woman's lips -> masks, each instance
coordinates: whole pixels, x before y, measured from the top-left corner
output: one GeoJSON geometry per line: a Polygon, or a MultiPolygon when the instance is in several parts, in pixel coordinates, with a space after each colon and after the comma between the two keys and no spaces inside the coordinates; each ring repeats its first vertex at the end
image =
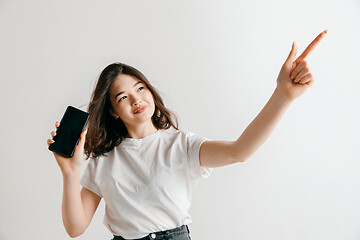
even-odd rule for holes
{"type": "Polygon", "coordinates": [[[145,111],[147,107],[145,107],[147,106],[143,107],[138,110],[136,110],[135,114],[141,113],[145,111]]]}

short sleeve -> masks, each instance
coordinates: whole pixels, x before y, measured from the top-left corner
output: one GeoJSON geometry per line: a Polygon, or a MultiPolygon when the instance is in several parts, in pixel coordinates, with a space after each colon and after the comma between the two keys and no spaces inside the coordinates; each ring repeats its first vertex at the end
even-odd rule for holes
{"type": "Polygon", "coordinates": [[[185,131],[186,142],[187,148],[187,152],[189,164],[188,164],[190,169],[191,175],[192,176],[196,179],[200,178],[201,177],[206,178],[211,174],[212,170],[212,168],[204,167],[200,166],[200,149],[201,145],[204,141],[209,140],[208,138],[200,136],[192,132],[185,131]]]}
{"type": "Polygon", "coordinates": [[[80,184],[84,187],[90,190],[99,196],[102,197],[102,195],[99,188],[96,184],[95,181],[96,169],[95,160],[90,158],[91,159],[86,160],[85,163],[84,170],[81,178],[80,179],[80,184]]]}

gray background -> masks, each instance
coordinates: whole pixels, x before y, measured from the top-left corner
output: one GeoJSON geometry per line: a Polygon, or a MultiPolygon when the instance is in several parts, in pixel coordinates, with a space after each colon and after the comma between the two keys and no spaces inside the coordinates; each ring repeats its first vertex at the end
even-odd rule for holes
{"type": "MultiPolygon", "coordinates": [[[[139,69],[159,91],[168,107],[179,117],[181,128],[215,140],[236,140],[267,102],[276,86],[276,78],[291,49],[294,39],[298,47],[298,56],[321,31],[328,29],[328,34],[308,58],[315,82],[304,95],[294,101],[271,136],[257,152],[246,162],[214,169],[210,178],[200,180],[193,193],[191,235],[194,240],[237,239],[247,240],[330,239],[360,239],[360,178],[359,147],[360,141],[359,80],[360,0],[328,1],[291,1],[285,0],[265,1],[241,1],[237,0],[203,1],[48,1],[4,1],[0,2],[0,57],[1,105],[0,218],[0,239],[69,239],[63,226],[61,212],[62,190],[62,175],[54,157],[47,149],[46,139],[55,128],[54,121],[59,121],[68,105],[80,106],[85,110],[99,73],[109,64],[118,61],[129,64],[139,69]]],[[[87,240],[110,239],[112,235],[102,223],[105,204],[102,200],[92,222],[84,234],[77,238],[87,240]]]]}

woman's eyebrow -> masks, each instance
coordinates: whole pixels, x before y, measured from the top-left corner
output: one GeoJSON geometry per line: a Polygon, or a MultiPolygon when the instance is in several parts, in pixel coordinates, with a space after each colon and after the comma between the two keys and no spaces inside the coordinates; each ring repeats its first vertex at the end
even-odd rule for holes
{"type": "MultiPolygon", "coordinates": [[[[115,99],[120,95],[124,93],[124,91],[119,92],[117,95],[116,93],[115,99]]],[[[138,81],[138,82],[134,84],[134,87],[139,84],[143,82],[142,81],[138,81]]]]}

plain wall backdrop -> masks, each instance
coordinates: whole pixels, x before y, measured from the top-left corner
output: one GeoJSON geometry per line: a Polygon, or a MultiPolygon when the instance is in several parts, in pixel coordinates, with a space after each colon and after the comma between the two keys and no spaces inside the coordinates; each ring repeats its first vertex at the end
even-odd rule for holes
{"type": "MultiPolygon", "coordinates": [[[[52,153],[48,151],[46,141],[69,104],[86,109],[100,71],[113,62],[123,62],[138,68],[159,91],[166,105],[178,116],[181,129],[191,131],[214,140],[236,140],[266,104],[275,88],[277,76],[291,49],[294,40],[298,47],[298,56],[319,33],[328,28],[328,34],[307,58],[316,81],[304,95],[294,101],[268,140],[245,162],[214,169],[209,179],[200,179],[193,193],[191,212],[194,221],[190,226],[192,239],[293,240],[327,239],[360,240],[360,161],[359,153],[360,139],[359,80],[360,0],[328,1],[251,0],[194,1],[97,1],[1,0],[0,5],[0,62],[1,100],[0,223],[0,240],[31,239],[70,239],[63,226],[61,210],[63,185],[61,172],[52,153]]],[[[77,238],[86,240],[111,239],[112,235],[102,223],[105,204],[103,198],[86,233],[77,238]]]]}

